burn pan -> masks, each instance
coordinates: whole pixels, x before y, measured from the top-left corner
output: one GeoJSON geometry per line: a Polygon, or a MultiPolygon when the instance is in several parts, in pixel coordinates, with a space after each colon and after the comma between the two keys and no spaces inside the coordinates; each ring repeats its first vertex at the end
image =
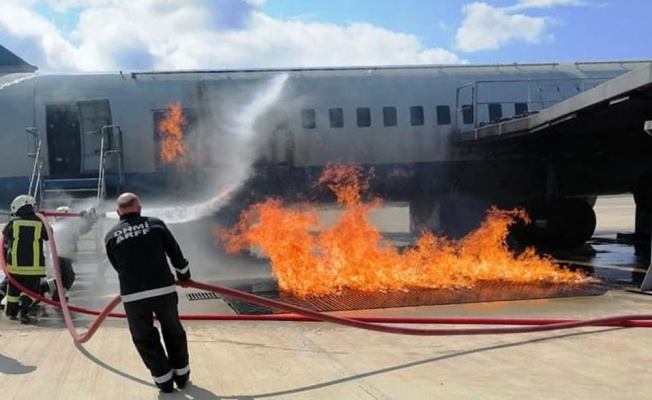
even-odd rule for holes
{"type": "MultiPolygon", "coordinates": [[[[234,287],[236,289],[255,294],[259,296],[320,312],[360,310],[469,303],[524,300],[602,295],[610,289],[609,285],[599,282],[564,284],[544,282],[540,283],[518,283],[499,281],[479,281],[472,287],[438,288],[418,288],[402,290],[390,290],[373,292],[345,289],[336,294],[302,297],[280,292],[274,280],[258,281],[234,287]]],[[[224,296],[224,300],[238,315],[249,315],[281,314],[286,312],[224,296]]]]}

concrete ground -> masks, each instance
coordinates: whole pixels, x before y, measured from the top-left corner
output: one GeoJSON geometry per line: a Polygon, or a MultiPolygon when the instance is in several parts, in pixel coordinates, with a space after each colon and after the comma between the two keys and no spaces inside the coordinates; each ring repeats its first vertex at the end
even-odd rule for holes
{"type": "MultiPolygon", "coordinates": [[[[622,399],[649,398],[652,388],[648,369],[652,354],[652,332],[647,328],[593,327],[524,334],[455,336],[407,336],[367,331],[321,322],[186,321],[191,360],[191,385],[172,394],[159,394],[133,347],[124,319],[108,319],[92,339],[84,345],[74,344],[57,311],[50,309],[49,314],[32,327],[0,318],[0,387],[2,399],[248,399],[622,399]]],[[[607,316],[652,314],[652,297],[624,290],[635,285],[632,280],[601,295],[567,298],[353,311],[336,313],[345,316],[399,316],[509,318],[566,318],[587,319],[607,316]]],[[[79,280],[71,297],[71,304],[100,309],[116,293],[114,273],[107,271],[101,286],[94,282],[96,266],[79,265],[79,280]]],[[[619,244],[600,245],[587,262],[620,272],[630,280],[645,267],[636,261],[630,246],[619,244]]],[[[599,231],[606,235],[628,229],[628,198],[603,199],[595,206],[599,213],[599,231]]],[[[185,295],[190,289],[180,289],[182,314],[234,314],[221,299],[189,301],[185,295]]],[[[243,266],[230,265],[220,269],[215,282],[230,277],[243,266]]],[[[78,331],[84,331],[93,317],[77,314],[75,320],[78,331]]],[[[485,326],[411,325],[422,328],[482,328],[485,326]]],[[[262,269],[249,269],[244,276],[263,276],[269,272],[262,269]]],[[[391,218],[403,218],[401,209],[391,209],[391,218]]]]}

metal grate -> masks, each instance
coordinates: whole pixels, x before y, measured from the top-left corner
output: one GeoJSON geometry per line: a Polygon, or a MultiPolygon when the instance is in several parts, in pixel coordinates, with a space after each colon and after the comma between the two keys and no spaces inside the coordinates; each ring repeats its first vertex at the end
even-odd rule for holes
{"type": "Polygon", "coordinates": [[[191,293],[187,293],[186,296],[189,301],[202,300],[218,299],[222,298],[218,295],[212,292],[193,292],[191,293]]]}
{"type": "MultiPolygon", "coordinates": [[[[484,302],[523,300],[549,298],[583,296],[604,294],[609,289],[605,283],[590,283],[570,285],[563,285],[552,283],[542,283],[528,284],[497,281],[481,281],[471,288],[466,287],[401,290],[396,290],[377,292],[366,292],[350,290],[344,290],[339,294],[301,298],[273,291],[258,293],[256,295],[321,312],[387,308],[484,302]]],[[[235,312],[242,315],[254,315],[284,313],[277,310],[225,296],[224,299],[235,312]]],[[[248,292],[247,288],[237,288],[248,292]]]]}

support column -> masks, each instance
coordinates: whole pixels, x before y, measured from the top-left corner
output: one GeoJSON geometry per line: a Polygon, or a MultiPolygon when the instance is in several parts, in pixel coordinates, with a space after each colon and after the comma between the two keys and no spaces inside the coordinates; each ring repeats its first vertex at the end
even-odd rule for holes
{"type": "Polygon", "coordinates": [[[642,242],[642,244],[635,244],[635,254],[647,258],[649,261],[650,253],[650,241],[652,230],[652,181],[650,181],[648,187],[639,186],[633,193],[636,207],[635,212],[635,238],[637,242],[642,242]]]}
{"type": "Polygon", "coordinates": [[[435,197],[421,197],[409,201],[410,232],[417,236],[423,228],[434,232],[438,232],[441,230],[440,209],[440,203],[435,197]]]}
{"type": "MultiPolygon", "coordinates": [[[[652,268],[650,268],[650,263],[652,240],[651,241],[652,223],[652,189],[644,187],[640,187],[634,193],[634,198],[636,206],[635,217],[635,254],[645,259],[645,263],[648,265],[648,269],[640,285],[640,291],[647,292],[652,292],[652,268]]],[[[652,187],[652,182],[649,183],[652,187]]]]}

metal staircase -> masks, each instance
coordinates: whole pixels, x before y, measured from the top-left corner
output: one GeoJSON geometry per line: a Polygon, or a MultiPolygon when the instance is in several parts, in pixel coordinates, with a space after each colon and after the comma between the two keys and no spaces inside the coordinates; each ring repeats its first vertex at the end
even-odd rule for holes
{"type": "MultiPolygon", "coordinates": [[[[99,162],[96,178],[80,172],[78,177],[69,178],[43,177],[42,172],[43,161],[42,140],[36,128],[27,128],[28,140],[28,157],[33,160],[28,193],[36,199],[40,209],[52,210],[63,205],[71,206],[78,211],[82,211],[72,203],[86,199],[85,207],[88,208],[88,198],[94,198],[93,208],[99,213],[105,212],[105,200],[108,193],[115,194],[123,187],[125,180],[122,153],[122,133],[119,126],[113,125],[104,125],[99,132],[91,132],[90,135],[99,135],[99,148],[95,149],[99,162]]],[[[82,248],[90,253],[101,254],[103,247],[104,219],[100,218],[93,230],[80,239],[80,256],[82,248]]]]}
{"type": "Polygon", "coordinates": [[[92,132],[91,135],[99,135],[99,147],[95,151],[99,157],[99,162],[96,178],[81,173],[76,177],[59,178],[55,177],[44,178],[42,174],[43,157],[42,150],[42,140],[36,128],[27,128],[28,137],[28,157],[33,159],[32,171],[30,178],[28,193],[35,198],[42,209],[48,209],[63,205],[68,205],[78,199],[95,198],[94,207],[98,212],[104,211],[104,202],[107,195],[107,188],[113,189],[111,193],[119,191],[125,182],[122,152],[122,133],[119,126],[113,125],[106,125],[98,132],[92,132]]]}

